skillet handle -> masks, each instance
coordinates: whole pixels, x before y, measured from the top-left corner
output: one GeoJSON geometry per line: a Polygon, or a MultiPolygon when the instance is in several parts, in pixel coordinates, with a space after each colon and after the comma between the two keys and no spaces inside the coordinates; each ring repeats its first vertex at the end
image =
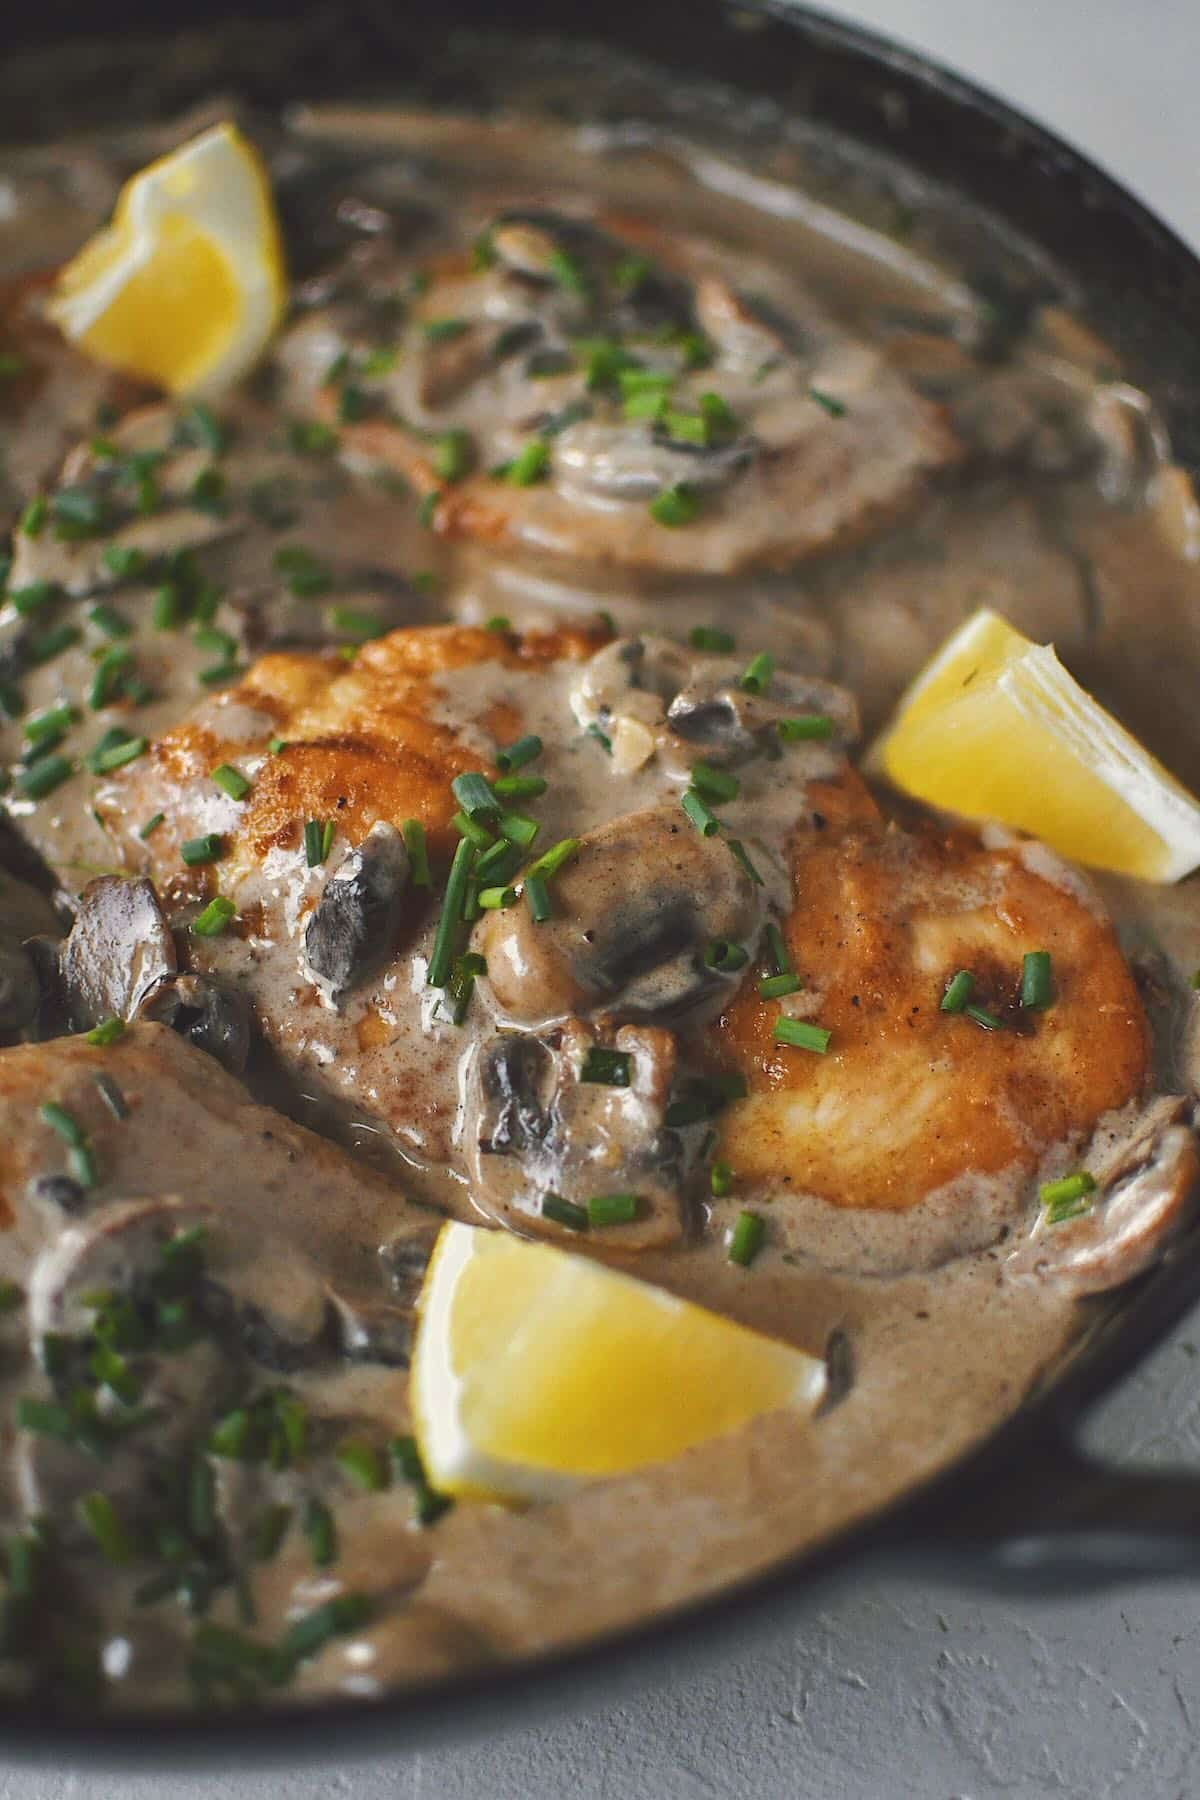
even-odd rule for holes
{"type": "Polygon", "coordinates": [[[1051,1438],[1036,1447],[1013,1479],[968,1495],[954,1518],[938,1517],[937,1548],[953,1560],[955,1578],[991,1588],[1043,1594],[1112,1585],[1152,1577],[1200,1576],[1200,1473],[1181,1469],[1124,1469],[1091,1458],[1065,1438],[1051,1438]]]}

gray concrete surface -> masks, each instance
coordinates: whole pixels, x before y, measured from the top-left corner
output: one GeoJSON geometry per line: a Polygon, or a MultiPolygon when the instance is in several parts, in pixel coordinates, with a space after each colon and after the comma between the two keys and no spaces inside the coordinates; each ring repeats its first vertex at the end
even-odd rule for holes
{"type": "MultiPolygon", "coordinates": [[[[298,1775],[281,1770],[168,1777],[150,1768],[135,1776],[0,1767],[0,1800],[452,1800],[1085,1800],[1186,1800],[1200,1793],[1200,1580],[1148,1583],[1070,1598],[1000,1598],[918,1570],[874,1565],[847,1573],[802,1604],[627,1670],[604,1703],[522,1720],[485,1742],[434,1748],[386,1763],[356,1761],[353,1742],[331,1744],[328,1766],[298,1775]]],[[[1200,246],[1200,119],[1195,96],[1200,53],[1200,5],[1194,0],[867,0],[837,10],[930,51],[1055,125],[1139,191],[1183,234],[1200,246]]],[[[1117,1457],[1200,1463],[1199,1318],[1182,1330],[1105,1408],[1096,1422],[1096,1444],[1117,1457]]]]}

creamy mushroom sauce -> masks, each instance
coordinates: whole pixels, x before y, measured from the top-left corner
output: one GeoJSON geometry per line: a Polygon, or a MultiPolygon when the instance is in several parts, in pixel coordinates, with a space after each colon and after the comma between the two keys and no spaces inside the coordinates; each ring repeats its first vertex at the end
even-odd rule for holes
{"type": "MultiPolygon", "coordinates": [[[[575,1115],[552,1179],[570,1192],[570,1151],[599,1137],[633,1155],[660,1131],[673,1071],[703,1067],[712,1020],[743,977],[697,976],[697,933],[752,940],[789,899],[788,847],[813,784],[847,781],[846,756],[953,625],[983,603],[1045,641],[1187,780],[1200,776],[1191,655],[1200,519],[1153,410],[1069,309],[1023,305],[1019,255],[1010,293],[982,292],[898,225],[891,234],[806,194],[794,156],[745,165],[667,133],[328,109],[257,126],[280,183],[299,283],[295,316],[267,368],[208,425],[90,369],[37,324],[28,288],[13,287],[4,339],[29,365],[6,381],[10,508],[49,491],[51,529],[14,531],[10,594],[52,583],[41,603],[0,612],[0,657],[20,696],[1,732],[14,843],[0,897],[0,1176],[6,1401],[61,1408],[5,1433],[10,1553],[2,1675],[11,1687],[124,1706],[363,1695],[577,1642],[717,1591],[873,1512],[993,1430],[1083,1338],[1101,1291],[1143,1268],[1191,1201],[1196,884],[1165,891],[1077,875],[1033,845],[1011,855],[1088,918],[1117,920],[1153,1031],[1156,1099],[1106,1110],[1087,1149],[1101,1201],[1054,1240],[1026,1168],[950,1182],[907,1211],[793,1202],[768,1180],[709,1199],[702,1128],[689,1129],[669,1179],[649,1165],[637,1225],[566,1241],[830,1359],[830,1402],[812,1425],[775,1415],[677,1461],[523,1513],[470,1503],[441,1511],[402,1452],[386,1492],[360,1492],[336,1449],[404,1434],[412,1299],[440,1212],[539,1232],[547,1171],[478,1153],[482,1063],[498,1035],[597,1009],[639,1069],[633,1099],[599,1087],[575,1115]],[[336,684],[339,643],[407,624],[496,621],[503,641],[570,628],[572,646],[524,669],[480,655],[429,680],[426,718],[476,767],[494,756],[498,712],[545,738],[541,846],[590,834],[563,891],[613,942],[586,967],[553,949],[571,930],[560,915],[535,943],[521,913],[497,913],[474,927],[489,966],[459,1027],[424,983],[434,920],[381,913],[392,938],[369,976],[310,935],[317,905],[338,884],[408,862],[360,793],[313,868],[293,834],[221,874],[245,924],[209,940],[186,929],[215,887],[205,869],[166,876],[184,839],[236,831],[240,805],[162,750],[93,772],[81,760],[44,796],[22,791],[24,721],[67,701],[64,753],[206,731],[253,781],[265,780],[280,711],[237,678],[263,652],[300,645],[336,684]],[[760,466],[732,431],[714,461],[628,428],[562,355],[582,328],[572,278],[547,295],[539,257],[617,255],[598,226],[651,260],[675,249],[680,280],[706,278],[710,374],[692,375],[666,292],[665,364],[689,399],[714,390],[779,456],[760,466]],[[762,885],[739,884],[677,809],[694,747],[663,716],[677,694],[729,688],[757,649],[775,656],[783,710],[829,714],[831,739],[746,763],[723,821],[751,850],[762,885]],[[563,424],[549,484],[443,483],[429,439],[469,431],[482,468],[519,456],[531,387],[563,424]],[[157,1418],[116,1442],[112,1396],[64,1420],[64,1394],[96,1390],[115,1342],[157,1418]],[[613,974],[618,948],[679,902],[683,946],[613,974]],[[543,366],[479,379],[480,333],[516,327],[543,366]],[[646,492],[715,484],[697,525],[647,526],[646,492]],[[726,1259],[726,1226],[748,1201],[768,1220],[766,1246],[748,1271],[726,1259]],[[109,1046],[63,1036],[115,1011],[139,1020],[109,1046]],[[82,533],[55,533],[62,489],[85,496],[82,533]],[[728,656],[686,648],[697,626],[737,636],[728,656]],[[75,1503],[98,1489],[117,1509],[83,1532],[75,1503]],[[646,904],[679,838],[674,897],[646,904]],[[532,282],[514,305],[496,254],[532,282]],[[444,365],[420,360],[448,315],[444,365]]],[[[0,247],[15,278],[62,256],[100,216],[150,138],[11,160],[0,247]]],[[[1079,1137],[1044,1149],[1042,1171],[1074,1166],[1079,1137]]],[[[588,1024],[568,1026],[569,1058],[592,1041],[588,1024]]]]}

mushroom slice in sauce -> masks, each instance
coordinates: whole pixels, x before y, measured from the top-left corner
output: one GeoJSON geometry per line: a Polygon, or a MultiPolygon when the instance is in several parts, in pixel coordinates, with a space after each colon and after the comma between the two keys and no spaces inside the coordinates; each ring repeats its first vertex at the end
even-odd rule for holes
{"type": "Polygon", "coordinates": [[[305,929],[305,964],[312,979],[321,984],[335,1004],[392,954],[411,865],[400,830],[383,820],[376,823],[361,846],[351,851],[329,878],[305,929]]]}
{"type": "Polygon", "coordinates": [[[91,881],[80,896],[73,925],[60,953],[60,976],[70,1029],[87,1030],[109,1017],[130,1020],[159,984],[176,976],[178,953],[154,885],[145,878],[130,880],[117,876],[102,876],[91,881]]]}
{"type": "Polygon", "coordinates": [[[164,1023],[214,1058],[233,1075],[243,1074],[249,1057],[253,1031],[250,1004],[245,992],[234,984],[209,974],[186,973],[162,979],[142,1000],[136,1012],[139,1017],[164,1023]]]}
{"type": "Polygon", "coordinates": [[[588,1203],[601,1196],[625,1195],[633,1201],[631,1221],[607,1225],[596,1235],[617,1249],[640,1250],[677,1242],[683,1231],[683,1148],[679,1136],[664,1123],[678,1059],[674,1034],[658,1025],[623,1025],[613,1032],[569,1018],[558,1030],[538,1036],[505,1033],[480,1046],[470,1082],[464,1129],[473,1202],[496,1222],[569,1240],[588,1224],[588,1203]]]}

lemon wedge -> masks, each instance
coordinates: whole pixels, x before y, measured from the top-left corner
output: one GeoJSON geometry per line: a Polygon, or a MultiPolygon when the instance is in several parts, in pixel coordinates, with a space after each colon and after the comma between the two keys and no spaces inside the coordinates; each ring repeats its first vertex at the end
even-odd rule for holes
{"type": "Polygon", "coordinates": [[[975,820],[990,820],[1030,833],[1073,861],[1155,882],[1174,882],[1200,865],[1200,806],[1189,792],[1067,672],[1051,647],[1034,644],[992,611],[983,608],[960,627],[912,683],[868,757],[868,766],[917,799],[975,820]]]}
{"type": "Polygon", "coordinates": [[[285,306],[286,284],[281,238],[266,171],[254,147],[230,124],[218,125],[133,175],[120,192],[110,225],[96,234],[60,273],[47,309],[64,334],[98,360],[182,394],[211,396],[233,384],[253,366],[271,337],[285,306]]]}
{"type": "Polygon", "coordinates": [[[412,1400],[418,1445],[432,1486],[451,1495],[507,1501],[550,1500],[596,1477],[612,1476],[675,1456],[696,1443],[729,1432],[760,1412],[787,1407],[811,1414],[825,1390],[824,1362],[586,1258],[500,1232],[449,1222],[439,1234],[421,1296],[412,1365],[412,1400]]]}

